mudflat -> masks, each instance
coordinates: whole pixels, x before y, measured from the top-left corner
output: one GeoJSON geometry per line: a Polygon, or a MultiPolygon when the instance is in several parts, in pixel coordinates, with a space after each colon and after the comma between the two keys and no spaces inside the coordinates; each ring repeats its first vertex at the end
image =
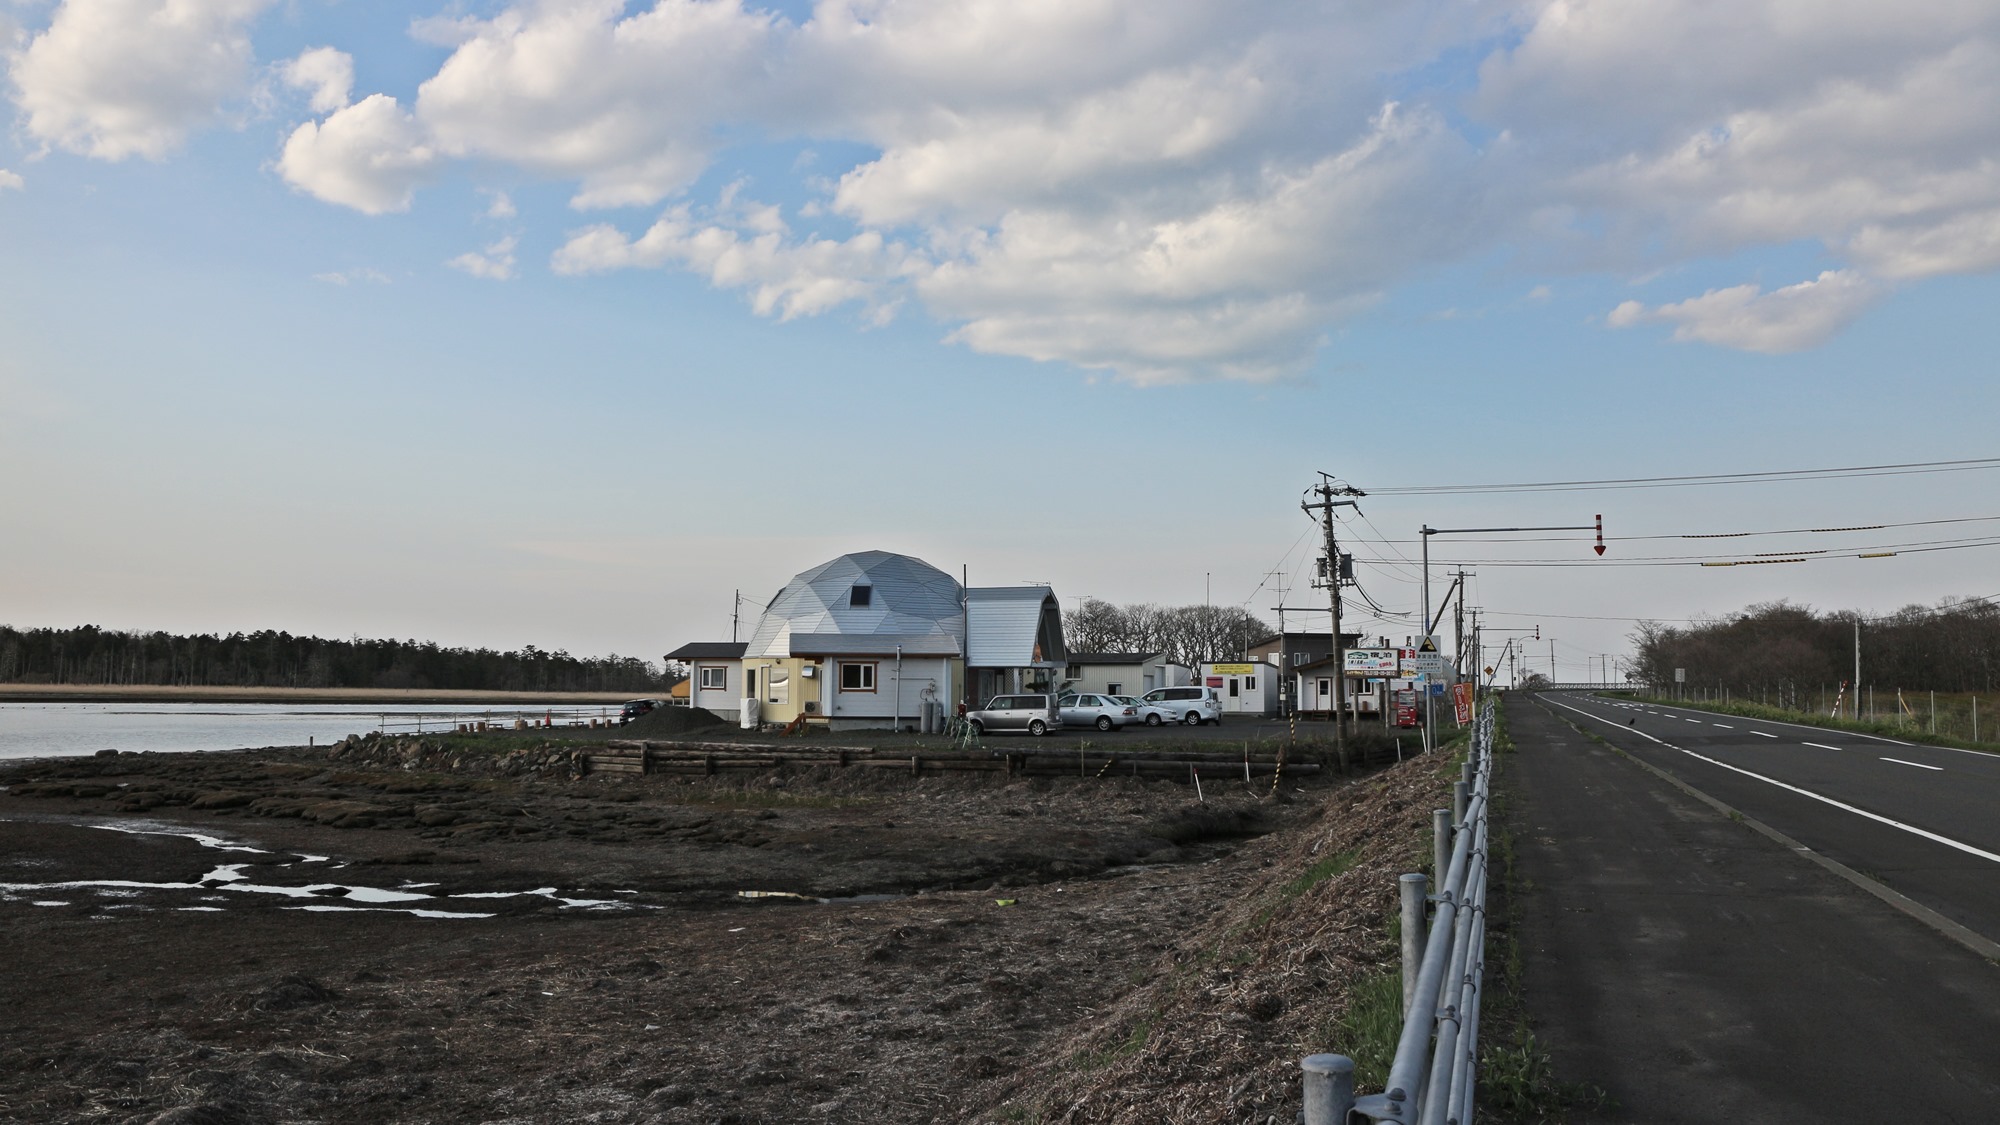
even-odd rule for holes
{"type": "Polygon", "coordinates": [[[0,1120],[136,1122],[625,1122],[1141,1120],[1290,1120],[1296,1109],[1296,1059],[1323,1048],[1348,984],[1392,954],[1384,929],[1396,875],[1418,847],[1441,781],[1423,759],[1357,781],[1324,775],[1191,787],[1167,780],[1019,778],[803,768],[735,777],[575,776],[561,765],[568,750],[419,770],[403,759],[292,749],[181,755],[124,754],[18,763],[0,771],[0,928],[10,960],[0,986],[0,1120]]]}

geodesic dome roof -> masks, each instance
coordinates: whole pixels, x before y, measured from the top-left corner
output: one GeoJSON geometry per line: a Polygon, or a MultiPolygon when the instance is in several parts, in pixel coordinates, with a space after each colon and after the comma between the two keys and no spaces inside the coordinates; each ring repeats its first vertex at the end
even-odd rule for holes
{"type": "MultiPolygon", "coordinates": [[[[957,580],[918,558],[880,551],[847,554],[796,575],[767,605],[745,649],[744,657],[787,657],[814,647],[803,638],[832,635],[847,638],[879,635],[885,648],[900,641],[913,646],[926,637],[925,648],[939,649],[948,637],[954,656],[963,642],[962,589],[957,580]],[[854,605],[856,586],[867,586],[866,605],[854,605]]],[[[855,640],[826,644],[827,651],[854,651],[855,640]]]]}

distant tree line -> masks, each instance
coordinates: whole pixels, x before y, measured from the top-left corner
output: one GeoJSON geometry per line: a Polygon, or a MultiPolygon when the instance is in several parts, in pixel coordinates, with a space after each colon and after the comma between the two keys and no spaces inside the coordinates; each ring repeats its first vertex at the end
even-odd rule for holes
{"type": "Polygon", "coordinates": [[[1711,688],[1724,687],[1744,696],[1775,698],[1787,688],[1800,693],[1853,678],[1856,619],[1860,620],[1861,677],[1866,686],[1947,692],[1987,692],[2000,687],[2000,605],[1984,600],[1947,598],[1934,607],[1912,605],[1882,617],[1862,616],[1848,610],[1822,613],[1783,601],[1753,605],[1724,618],[1675,628],[1646,620],[1631,638],[1638,650],[1634,676],[1641,683],[1671,687],[1677,668],[1685,669],[1686,684],[1711,688]]]}
{"type": "Polygon", "coordinates": [[[1076,610],[1064,613],[1064,640],[1071,652],[1161,652],[1170,662],[1192,665],[1204,662],[1240,660],[1248,646],[1273,634],[1270,625],[1242,608],[1199,605],[1171,606],[1148,604],[1115,605],[1095,598],[1084,598],[1076,610]]]}
{"type": "Polygon", "coordinates": [[[0,682],[58,684],[265,687],[326,687],[558,692],[647,692],[667,689],[678,677],[674,669],[633,657],[575,657],[564,651],[547,652],[530,645],[518,651],[445,647],[431,642],[367,639],[333,640],[266,630],[250,633],[179,635],[162,632],[123,632],[87,625],[79,628],[18,630],[0,625],[0,682]]]}

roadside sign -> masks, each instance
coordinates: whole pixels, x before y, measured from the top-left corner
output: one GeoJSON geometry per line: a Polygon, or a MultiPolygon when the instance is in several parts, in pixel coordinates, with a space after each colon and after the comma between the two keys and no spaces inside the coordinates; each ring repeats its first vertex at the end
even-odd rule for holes
{"type": "Polygon", "coordinates": [[[1354,649],[1344,652],[1344,671],[1347,676],[1368,677],[1393,676],[1399,669],[1399,659],[1397,649],[1354,649]]]}
{"type": "Polygon", "coordinates": [[[1470,683],[1459,683],[1452,685],[1453,703],[1456,721],[1461,725],[1472,723],[1474,706],[1474,686],[1470,683]]]}
{"type": "Polygon", "coordinates": [[[1686,673],[1684,668],[1675,668],[1674,678],[1676,683],[1684,683],[1686,679],[1686,673]]]}
{"type": "Polygon", "coordinates": [[[1239,664],[1210,664],[1210,671],[1217,675],[1248,675],[1256,673],[1257,665],[1240,662],[1239,664]]]}
{"type": "Polygon", "coordinates": [[[1418,647],[1418,651],[1425,653],[1434,653],[1439,652],[1436,635],[1426,635],[1418,647]]]}
{"type": "Polygon", "coordinates": [[[1427,653],[1419,652],[1413,654],[1404,661],[1404,670],[1424,673],[1434,679],[1446,677],[1450,670],[1450,663],[1440,654],[1433,652],[1427,653]]]}

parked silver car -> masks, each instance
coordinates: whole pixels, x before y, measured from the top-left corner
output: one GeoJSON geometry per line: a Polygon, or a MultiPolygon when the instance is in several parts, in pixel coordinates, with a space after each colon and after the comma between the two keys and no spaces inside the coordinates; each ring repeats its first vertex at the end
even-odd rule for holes
{"type": "Polygon", "coordinates": [[[1087,693],[1068,693],[1059,697],[1059,709],[1064,725],[1081,727],[1094,726],[1101,731],[1111,731],[1141,720],[1137,708],[1112,696],[1087,693]]]}
{"type": "Polygon", "coordinates": [[[1033,736],[1040,736],[1063,728],[1063,722],[1055,695],[1047,694],[1011,694],[992,697],[984,708],[967,713],[966,720],[974,734],[1024,731],[1033,736]]]}
{"type": "Polygon", "coordinates": [[[1148,726],[1158,726],[1166,723],[1178,721],[1175,713],[1165,706],[1147,702],[1137,697],[1120,695],[1110,697],[1134,709],[1136,721],[1148,726]]]}
{"type": "Polygon", "coordinates": [[[1221,715],[1219,698],[1214,688],[1188,686],[1155,689],[1144,696],[1145,702],[1158,704],[1174,713],[1174,720],[1192,726],[1208,723],[1219,723],[1221,715]]]}

